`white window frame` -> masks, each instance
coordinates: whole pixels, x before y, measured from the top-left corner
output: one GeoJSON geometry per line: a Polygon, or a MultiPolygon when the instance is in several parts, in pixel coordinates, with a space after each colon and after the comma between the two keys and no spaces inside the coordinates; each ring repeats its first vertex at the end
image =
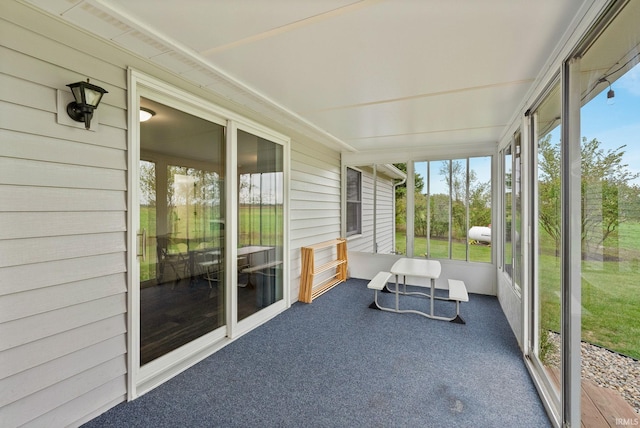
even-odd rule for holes
{"type": "Polygon", "coordinates": [[[345,224],[346,236],[349,237],[362,234],[362,171],[347,166],[345,174],[345,181],[346,185],[345,190],[346,205],[345,210],[345,224]],[[358,181],[358,200],[348,200],[349,177],[350,173],[348,172],[351,171],[357,173],[358,181]],[[349,209],[348,208],[349,204],[358,204],[358,221],[357,230],[350,230],[348,216],[349,209]]]}

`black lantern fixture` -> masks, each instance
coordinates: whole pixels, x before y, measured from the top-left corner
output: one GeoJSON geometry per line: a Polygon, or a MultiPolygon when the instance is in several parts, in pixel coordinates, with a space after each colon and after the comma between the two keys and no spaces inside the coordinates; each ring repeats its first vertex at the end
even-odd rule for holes
{"type": "Polygon", "coordinates": [[[67,104],[67,114],[74,120],[80,122],[84,122],[86,130],[90,129],[90,123],[94,109],[97,109],[102,97],[107,91],[100,87],[89,83],[89,79],[85,82],[79,82],[67,85],[70,88],[76,101],[67,104]]]}

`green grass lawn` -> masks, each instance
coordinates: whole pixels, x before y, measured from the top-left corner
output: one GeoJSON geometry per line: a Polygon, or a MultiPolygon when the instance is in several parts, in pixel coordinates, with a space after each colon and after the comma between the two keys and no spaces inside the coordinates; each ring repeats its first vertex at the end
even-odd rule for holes
{"type": "MultiPolygon", "coordinates": [[[[491,262],[491,246],[482,244],[469,245],[469,257],[470,261],[479,262],[491,262]]],[[[432,239],[430,247],[430,257],[436,259],[449,259],[449,245],[447,240],[442,240],[432,239]]],[[[465,242],[454,241],[452,244],[452,259],[457,260],[466,260],[466,247],[465,242]]],[[[414,251],[413,253],[415,257],[423,257],[427,251],[427,243],[425,237],[414,237],[414,251]]],[[[396,232],[396,251],[406,255],[406,235],[402,232],[396,232]]]]}
{"type": "MultiPolygon", "coordinates": [[[[586,261],[581,262],[582,284],[581,296],[582,312],[582,340],[589,342],[635,358],[640,360],[640,270],[638,263],[640,256],[640,223],[622,223],[620,227],[617,252],[610,248],[603,250],[608,254],[617,253],[620,260],[586,261]]],[[[560,259],[555,256],[554,245],[549,239],[542,239],[539,260],[539,280],[541,287],[541,328],[556,331],[560,331],[560,259]]]]}

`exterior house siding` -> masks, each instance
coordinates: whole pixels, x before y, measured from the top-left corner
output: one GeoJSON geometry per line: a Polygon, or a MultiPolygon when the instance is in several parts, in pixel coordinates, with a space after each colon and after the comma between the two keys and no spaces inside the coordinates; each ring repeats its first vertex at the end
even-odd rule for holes
{"type": "MultiPolygon", "coordinates": [[[[299,292],[301,261],[301,247],[336,238],[340,236],[340,193],[341,189],[340,166],[340,154],[323,146],[292,140],[291,159],[292,167],[291,171],[290,214],[290,251],[291,269],[290,273],[291,287],[291,301],[297,301],[299,292]]],[[[316,264],[321,264],[335,257],[335,252],[324,251],[316,260],[316,264]]]]}
{"type": "Polygon", "coordinates": [[[376,228],[377,232],[377,253],[391,254],[395,249],[394,244],[395,221],[394,214],[394,205],[395,203],[393,183],[389,180],[379,180],[377,190],[377,224],[376,228]]]}
{"type": "Polygon", "coordinates": [[[3,6],[0,28],[2,35],[0,55],[0,426],[79,425],[127,399],[127,262],[129,255],[127,245],[127,66],[131,66],[229,108],[292,136],[290,186],[290,300],[297,301],[300,275],[300,247],[340,236],[340,153],[307,136],[212,93],[201,94],[196,87],[167,72],[100,40],[79,37],[80,32],[19,3],[11,2],[3,6]],[[58,106],[59,91],[68,92],[64,85],[88,78],[109,91],[98,109],[91,131],[58,123],[57,112],[66,115],[65,105],[58,106]]]}
{"type": "Polygon", "coordinates": [[[126,392],[126,197],[126,170],[125,71],[6,20],[1,20],[3,45],[0,49],[2,68],[0,75],[0,303],[0,418],[3,426],[36,425],[56,420],[56,425],[74,424],[96,409],[124,400],[126,392]],[[110,95],[101,106],[94,132],[57,123],[58,91],[66,85],[86,77],[109,88],[110,95]],[[69,63],[74,63],[74,72],[68,69],[69,63]]]}

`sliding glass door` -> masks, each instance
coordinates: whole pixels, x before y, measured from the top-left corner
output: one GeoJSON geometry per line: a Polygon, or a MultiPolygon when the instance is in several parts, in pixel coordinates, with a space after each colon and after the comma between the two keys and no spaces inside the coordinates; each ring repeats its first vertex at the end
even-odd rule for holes
{"type": "MultiPolygon", "coordinates": [[[[615,376],[608,376],[612,362],[599,357],[603,347],[610,350],[621,359],[630,361],[640,355],[637,284],[640,247],[635,239],[640,223],[640,174],[638,167],[637,135],[640,128],[640,98],[637,84],[640,73],[640,28],[637,24],[640,16],[640,2],[612,2],[562,66],[562,81],[556,83],[533,109],[531,145],[534,160],[532,182],[534,189],[531,202],[533,207],[534,269],[532,277],[532,316],[529,355],[537,366],[537,374],[546,381],[545,396],[551,396],[555,405],[554,413],[562,426],[576,425],[594,416],[580,395],[590,387],[594,376],[611,398],[618,393],[631,404],[635,404],[628,394],[618,389],[618,379],[633,375],[623,367],[615,376]]],[[[613,404],[617,399],[607,398],[613,404]]]]}
{"type": "Polygon", "coordinates": [[[140,365],[146,364],[224,325],[225,321],[225,280],[224,260],[225,248],[225,151],[224,126],[192,115],[143,97],[140,105],[156,113],[149,121],[140,124],[139,197],[139,229],[143,249],[140,264],[139,292],[140,298],[140,365]]]}

